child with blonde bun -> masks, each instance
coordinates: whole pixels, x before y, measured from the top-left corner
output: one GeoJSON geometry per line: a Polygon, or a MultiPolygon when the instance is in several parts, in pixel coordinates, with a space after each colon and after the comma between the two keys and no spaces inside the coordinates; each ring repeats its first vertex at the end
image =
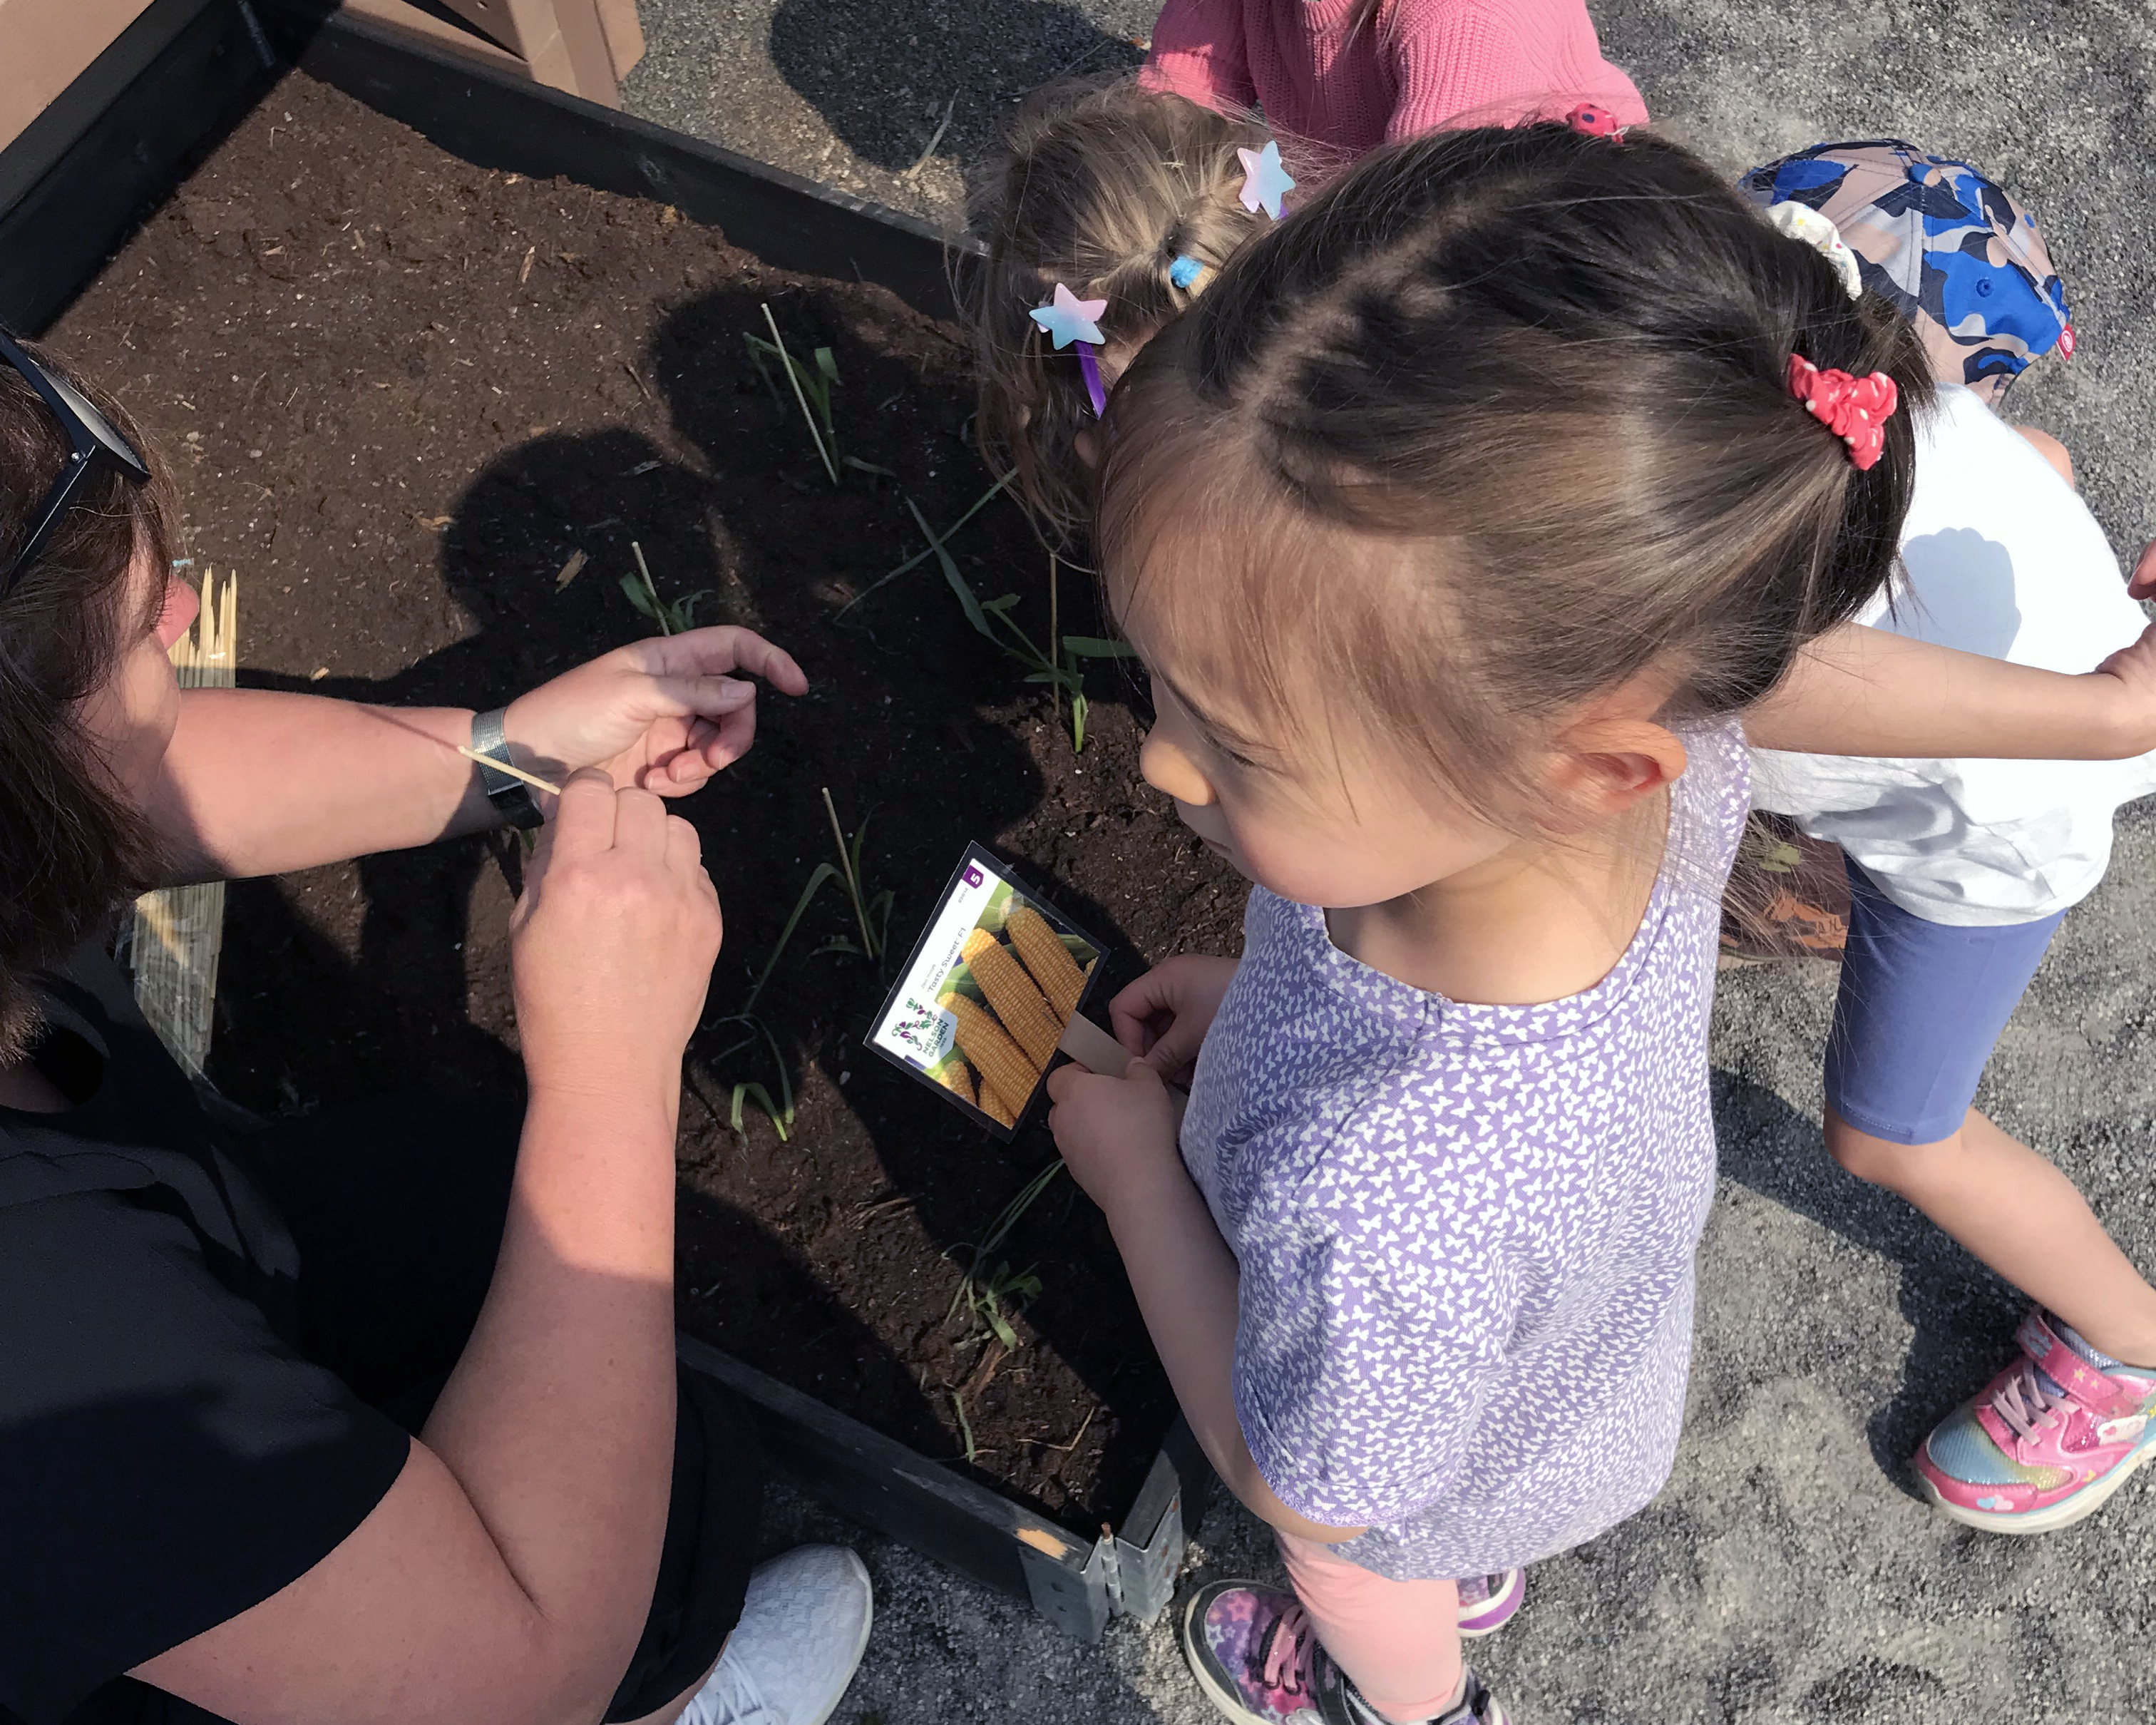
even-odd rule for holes
{"type": "MultiPolygon", "coordinates": [[[[1019,497],[1044,530],[1061,539],[1082,529],[1090,468],[1081,451],[1097,419],[1076,353],[1058,347],[1033,316],[1062,285],[1081,302],[1102,301],[1097,369],[1107,386],[1155,331],[1190,305],[1231,255],[1272,218],[1242,201],[1250,170],[1243,159],[1275,141],[1255,117],[1229,116],[1124,80],[1106,84],[1070,80],[1035,91],[1007,127],[1004,151],[973,195],[970,228],[983,239],[986,254],[966,297],[978,396],[978,434],[991,466],[1012,475],[1019,497]]],[[[1290,152],[1296,177],[1314,182],[1327,164],[1327,157],[1290,152]]]]}

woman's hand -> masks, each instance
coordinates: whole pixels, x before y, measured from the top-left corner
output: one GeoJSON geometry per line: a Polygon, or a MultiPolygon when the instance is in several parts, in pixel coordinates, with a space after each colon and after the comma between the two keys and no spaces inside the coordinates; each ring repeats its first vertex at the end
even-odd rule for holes
{"type": "Polygon", "coordinates": [[[1133,1205],[1142,1206],[1166,1183],[1188,1189],[1190,1180],[1177,1152],[1177,1110],[1158,1073],[1142,1061],[1133,1061],[1121,1078],[1103,1077],[1075,1065],[1064,1065],[1049,1076],[1048,1091],[1053,1104],[1047,1122],[1073,1178],[1111,1219],[1133,1205]]]}
{"type": "Polygon", "coordinates": [[[1200,955],[1185,955],[1166,961],[1120,992],[1110,1004],[1111,1022],[1119,1041],[1170,1082],[1188,1085],[1201,1044],[1237,971],[1236,960],[1200,955]]]}
{"type": "Polygon", "coordinates": [[[634,786],[666,797],[688,794],[750,750],[755,732],[757,689],[739,671],[761,677],[788,696],[805,693],[808,680],[789,655],[748,629],[724,625],[644,639],[608,652],[521,696],[506,709],[504,732],[517,763],[552,778],[591,767],[604,770],[617,787],[634,786]]]}
{"type": "Polygon", "coordinates": [[[697,832],[646,790],[613,788],[600,771],[587,769],[571,777],[531,861],[511,925],[515,1010],[531,1090],[617,1096],[627,1103],[660,1094],[670,1117],[678,1103],[681,1054],[703,1009],[721,936],[721,906],[701,857],[697,832]]]}

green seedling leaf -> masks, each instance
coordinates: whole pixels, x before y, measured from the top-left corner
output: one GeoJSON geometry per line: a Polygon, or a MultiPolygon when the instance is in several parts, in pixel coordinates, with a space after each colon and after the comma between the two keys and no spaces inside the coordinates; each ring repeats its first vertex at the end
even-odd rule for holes
{"type": "MultiPolygon", "coordinates": [[[[838,469],[824,434],[810,410],[804,385],[805,368],[795,362],[785,346],[767,302],[761,306],[771,337],[771,343],[782,360],[804,422],[811,434],[819,454],[834,487],[839,483],[838,469]]],[[[829,420],[828,382],[819,398],[826,424],[829,420]]]]}
{"type": "Polygon", "coordinates": [[[1071,716],[1074,752],[1081,753],[1085,744],[1086,723],[1089,712],[1089,704],[1081,690],[1074,689],[1071,692],[1071,716]]]}
{"type": "Polygon", "coordinates": [[[785,1059],[769,1029],[759,1021],[757,1028],[762,1030],[773,1056],[779,1082],[783,1119],[778,1120],[782,1140],[785,1136],[785,1128],[792,1125],[795,1114],[795,1106],[785,1059]]]}
{"type": "Polygon", "coordinates": [[[1066,652],[1081,658],[1128,659],[1137,657],[1133,649],[1125,642],[1097,637],[1066,635],[1062,639],[1066,652]]]}
{"type": "Polygon", "coordinates": [[[775,405],[783,412],[783,399],[779,392],[778,386],[764,362],[764,355],[767,352],[776,357],[778,351],[771,344],[748,332],[744,332],[744,339],[747,352],[757,372],[771,393],[775,405]]]}
{"type": "MultiPolygon", "coordinates": [[[[935,554],[937,542],[932,534],[930,548],[918,552],[890,571],[842,607],[835,615],[841,617],[883,586],[916,568],[935,554]]],[[[1012,481],[1015,472],[1000,477],[976,500],[943,536],[945,542],[952,538],[1012,481]]]]}
{"type": "Polygon", "coordinates": [[[625,574],[619,578],[620,588],[632,605],[641,614],[654,623],[660,620],[658,608],[637,577],[632,574],[625,574]]]}
{"type": "Polygon", "coordinates": [[[1019,1343],[1014,1329],[999,1307],[992,1301],[984,1303],[983,1314],[998,1340],[1001,1342],[1007,1350],[1015,1351],[1019,1343]]]}
{"type": "Polygon", "coordinates": [[[842,466],[868,474],[896,479],[898,475],[894,470],[869,463],[855,456],[845,455],[840,459],[842,466]]]}
{"type": "Polygon", "coordinates": [[[792,1114],[790,1106],[783,1116],[766,1088],[758,1081],[748,1081],[736,1085],[732,1091],[731,1117],[732,1128],[738,1134],[744,1132],[744,1101],[752,1099],[771,1121],[781,1142],[788,1142],[792,1114]]]}
{"type": "Polygon", "coordinates": [[[950,588],[958,600],[969,624],[977,632],[993,641],[995,638],[980,601],[965,580],[943,543],[930,528],[913,500],[909,497],[905,501],[921,531],[928,540],[950,588]]]}
{"type": "Polygon", "coordinates": [[[833,937],[809,954],[812,957],[836,953],[857,957],[866,956],[855,942],[844,937],[833,937]]]}
{"type": "Polygon", "coordinates": [[[819,347],[814,351],[814,357],[818,371],[826,378],[829,385],[837,385],[840,379],[833,350],[827,347],[819,347]]]}
{"type": "Polygon", "coordinates": [[[822,863],[812,872],[780,934],[766,963],[750,991],[739,1017],[746,1020],[763,987],[767,984],[780,957],[818,891],[829,881],[840,877],[838,870],[828,863],[822,863]]]}
{"type": "Polygon", "coordinates": [[[958,1392],[950,1391],[950,1398],[957,1415],[963,1440],[965,1460],[969,1466],[975,1465],[978,1452],[963,1400],[958,1392]]]}

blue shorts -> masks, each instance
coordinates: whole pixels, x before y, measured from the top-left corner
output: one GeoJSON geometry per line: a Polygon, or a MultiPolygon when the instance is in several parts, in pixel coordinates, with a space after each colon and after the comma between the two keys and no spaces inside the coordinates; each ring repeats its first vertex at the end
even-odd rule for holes
{"type": "Polygon", "coordinates": [[[1843,1121],[1871,1136],[1901,1144],[1928,1144],[1948,1138],[1960,1127],[1993,1049],[2066,912],[2028,923],[1965,927],[1930,922],[1892,903],[1853,860],[1847,866],[1851,899],[1845,953],[1825,1062],[1825,1100],[1843,1121]]]}

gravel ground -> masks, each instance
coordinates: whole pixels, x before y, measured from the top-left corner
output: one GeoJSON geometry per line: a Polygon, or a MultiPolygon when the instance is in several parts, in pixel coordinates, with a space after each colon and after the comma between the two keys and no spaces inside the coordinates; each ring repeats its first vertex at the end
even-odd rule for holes
{"type": "MultiPolygon", "coordinates": [[[[1820,1146],[1819,1054],[1831,1004],[1832,972],[1814,965],[1725,976],[1712,1049],[1720,1086],[1724,1184],[1706,1238],[1690,1427],[1671,1487],[1645,1515],[1533,1572],[1529,1609],[1477,1660],[1522,1721],[1884,1722],[2144,1717],[2152,1583],[2148,1487],[2138,1485],[2082,1528],[2025,1543],[1958,1531],[1914,1499],[1905,1459],[1928,1425],[1999,1363],[2019,1302],[1905,1208],[1835,1171],[1820,1146]]],[[[2156,530],[2148,379],[2156,317],[2131,218],[2156,203],[2156,16],[2139,0],[1897,0],[1894,5],[1605,0],[1598,11],[1607,52],[1631,69],[1661,121],[1734,169],[1823,137],[1898,135],[1985,165],[2046,224],[2077,312],[2081,356],[2040,366],[2016,391],[2014,410],[2069,442],[2092,505],[2123,552],[2156,530]]],[[[642,0],[652,52],[627,85],[631,110],[893,204],[947,218],[1009,102],[1049,74],[1133,64],[1150,22],[1144,0],[642,0]]],[[[2156,818],[2128,815],[2109,883],[2071,917],[1993,1062],[1979,1104],[2060,1161],[2139,1262],[2156,1266],[2156,1218],[2143,1167],[2156,1106],[2156,1003],[2132,933],[2156,915],[2156,818]]],[[[1167,1626],[1117,1623],[1100,1649],[1077,1648],[1019,1610],[781,1491],[766,1538],[847,1537],[866,1553],[880,1591],[879,1629],[839,1720],[852,1725],[929,1725],[967,1719],[1198,1722],[1212,1717],[1183,1673],[1167,1626]]],[[[1199,1559],[1209,1573],[1272,1569],[1260,1529],[1232,1505],[1208,1517],[1199,1559]]]]}

